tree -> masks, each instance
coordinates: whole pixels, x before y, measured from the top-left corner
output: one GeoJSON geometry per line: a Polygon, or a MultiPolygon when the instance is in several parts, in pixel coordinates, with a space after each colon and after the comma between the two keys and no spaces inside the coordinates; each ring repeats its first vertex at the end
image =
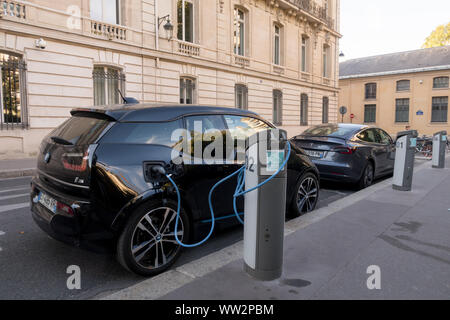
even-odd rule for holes
{"type": "Polygon", "coordinates": [[[442,46],[450,45],[450,22],[446,25],[441,25],[436,28],[426,40],[422,47],[425,48],[437,47],[442,46]]]}

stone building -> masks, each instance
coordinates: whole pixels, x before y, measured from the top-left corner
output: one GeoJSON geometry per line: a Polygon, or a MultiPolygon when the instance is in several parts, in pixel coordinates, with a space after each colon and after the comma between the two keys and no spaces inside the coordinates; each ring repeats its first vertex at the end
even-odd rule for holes
{"type": "Polygon", "coordinates": [[[344,122],[364,123],[380,126],[394,136],[400,131],[416,129],[422,135],[431,135],[436,132],[444,130],[450,131],[448,112],[448,105],[450,93],[449,81],[450,75],[450,46],[434,48],[389,54],[345,61],[340,64],[340,85],[339,106],[347,106],[348,112],[344,118],[344,122]],[[349,117],[353,114],[354,118],[349,117]]]}
{"type": "Polygon", "coordinates": [[[257,112],[293,135],[314,124],[337,121],[338,83],[339,0],[63,0],[59,1],[41,0],[0,0],[0,59],[2,84],[0,134],[0,159],[35,155],[41,140],[50,130],[65,121],[74,107],[113,104],[121,102],[119,91],[142,102],[200,104],[245,108],[257,112]]]}

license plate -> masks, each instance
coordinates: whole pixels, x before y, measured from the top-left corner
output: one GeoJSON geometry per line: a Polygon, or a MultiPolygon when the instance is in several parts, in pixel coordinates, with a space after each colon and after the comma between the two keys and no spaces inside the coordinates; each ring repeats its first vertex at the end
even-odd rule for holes
{"type": "Polygon", "coordinates": [[[313,158],[315,158],[322,159],[324,156],[324,152],[320,151],[306,150],[304,150],[307,155],[313,158]]]}
{"type": "Polygon", "coordinates": [[[54,213],[56,212],[57,201],[45,193],[41,192],[40,191],[39,198],[39,203],[41,204],[49,210],[54,213]]]}

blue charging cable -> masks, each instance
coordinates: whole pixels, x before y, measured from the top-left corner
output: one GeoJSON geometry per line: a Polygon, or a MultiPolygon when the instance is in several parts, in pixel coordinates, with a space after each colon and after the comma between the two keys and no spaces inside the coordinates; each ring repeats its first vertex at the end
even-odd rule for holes
{"type": "Polygon", "coordinates": [[[178,229],[178,224],[180,216],[181,204],[181,195],[178,187],[169,174],[164,174],[175,188],[177,195],[177,213],[175,225],[175,238],[179,245],[186,248],[191,248],[199,246],[208,241],[214,231],[215,223],[215,217],[212,202],[212,195],[217,187],[228,180],[237,175],[237,186],[233,195],[233,207],[236,217],[241,224],[245,224],[241,217],[242,213],[238,213],[236,202],[237,198],[260,188],[269,182],[279,174],[286,166],[289,160],[291,152],[291,146],[289,142],[287,142],[288,150],[287,155],[284,161],[277,171],[270,177],[263,182],[252,188],[244,191],[245,181],[245,171],[246,167],[244,166],[215,184],[210,190],[208,198],[208,202],[211,214],[211,227],[207,236],[201,241],[197,243],[188,245],[179,240],[177,231],[178,229]]]}

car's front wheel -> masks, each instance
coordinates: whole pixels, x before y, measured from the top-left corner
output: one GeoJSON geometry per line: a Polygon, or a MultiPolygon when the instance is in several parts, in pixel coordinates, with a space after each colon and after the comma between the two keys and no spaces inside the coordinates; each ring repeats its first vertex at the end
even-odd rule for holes
{"type": "Polygon", "coordinates": [[[307,172],[300,178],[296,186],[294,198],[291,207],[292,217],[298,217],[314,210],[317,204],[319,196],[319,180],[313,173],[307,172]]]}
{"type": "Polygon", "coordinates": [[[176,260],[179,256],[182,248],[176,240],[175,235],[177,231],[178,239],[183,243],[187,243],[189,232],[189,220],[187,215],[184,210],[180,210],[180,217],[177,230],[175,228],[177,204],[169,200],[165,205],[158,201],[157,202],[151,201],[136,210],[127,223],[117,243],[117,257],[122,266],[135,273],[145,276],[154,276],[168,269],[176,260]]]}

